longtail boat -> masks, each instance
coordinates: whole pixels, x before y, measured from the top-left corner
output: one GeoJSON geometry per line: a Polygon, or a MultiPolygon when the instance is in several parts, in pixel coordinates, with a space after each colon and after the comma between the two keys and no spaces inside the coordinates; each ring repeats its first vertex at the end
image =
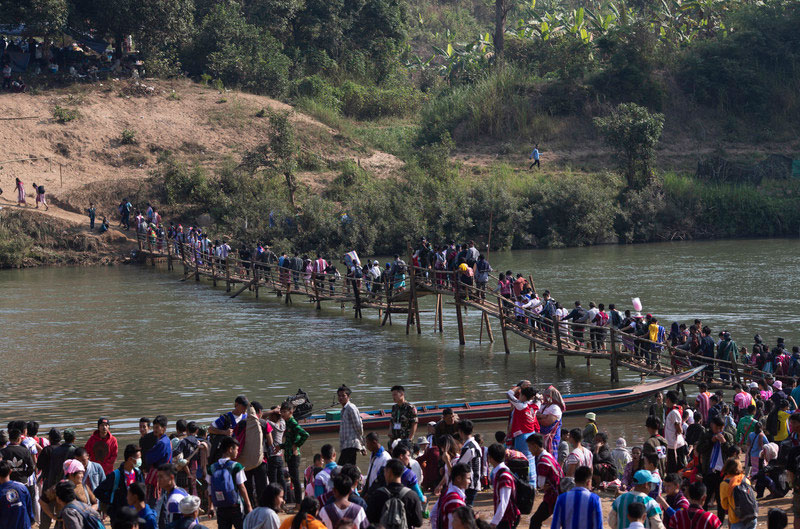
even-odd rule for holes
{"type": "MultiPolygon", "coordinates": [[[[565,415],[582,414],[589,411],[598,412],[617,409],[645,399],[659,392],[686,381],[698,374],[705,366],[701,366],[696,368],[655,381],[618,389],[577,394],[563,395],[566,407],[565,415]]],[[[492,421],[508,419],[510,411],[508,400],[491,401],[421,406],[417,407],[419,422],[423,424],[441,418],[443,409],[450,408],[462,419],[469,419],[473,421],[492,421]]],[[[298,422],[308,433],[338,432],[340,425],[339,414],[335,413],[312,415],[298,422]]],[[[392,410],[374,410],[360,413],[365,430],[388,429],[392,410]]]]}

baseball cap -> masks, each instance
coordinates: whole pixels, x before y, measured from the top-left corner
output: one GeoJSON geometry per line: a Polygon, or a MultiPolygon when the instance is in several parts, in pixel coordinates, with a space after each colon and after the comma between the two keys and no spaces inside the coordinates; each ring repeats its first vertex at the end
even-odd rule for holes
{"type": "Polygon", "coordinates": [[[657,483],[658,481],[652,474],[650,471],[644,470],[639,470],[634,474],[633,479],[635,483],[640,485],[650,483],[657,483]]]}

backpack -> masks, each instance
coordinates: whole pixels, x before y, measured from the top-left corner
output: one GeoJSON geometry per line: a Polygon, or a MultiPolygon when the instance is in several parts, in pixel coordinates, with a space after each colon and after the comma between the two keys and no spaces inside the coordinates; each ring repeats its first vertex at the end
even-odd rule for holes
{"type": "Polygon", "coordinates": [[[344,514],[340,514],[335,505],[331,503],[322,508],[327,513],[333,527],[337,527],[340,521],[346,519],[355,520],[358,514],[359,509],[362,507],[353,503],[347,509],[344,514]]]}
{"type": "Polygon", "coordinates": [[[83,519],[83,529],[105,529],[104,524],[92,509],[88,508],[88,506],[84,507],[85,504],[74,505],[69,503],[63,510],[72,509],[78,511],[81,515],[83,519]]]}
{"type": "Polygon", "coordinates": [[[789,376],[795,377],[800,376],[800,358],[792,355],[789,362],[790,364],[789,372],[789,376]]]}
{"type": "Polygon", "coordinates": [[[37,192],[40,194],[44,194],[45,192],[44,186],[43,185],[39,185],[37,188],[37,192]]]}
{"type": "Polygon", "coordinates": [[[756,495],[751,485],[743,478],[740,484],[733,488],[734,511],[740,523],[747,523],[756,518],[758,510],[756,495]]]}
{"type": "Polygon", "coordinates": [[[765,428],[768,434],[773,437],[779,432],[778,407],[767,416],[765,428]]]}
{"type": "Polygon", "coordinates": [[[116,469],[112,474],[108,475],[106,479],[95,489],[94,494],[100,503],[108,505],[113,505],[116,492],[118,488],[121,477],[121,473],[120,469],[116,469]],[[107,482],[111,484],[112,488],[109,490],[107,482]],[[113,481],[110,480],[111,476],[113,476],[113,481]]]}
{"type": "Polygon", "coordinates": [[[234,482],[233,469],[235,463],[229,459],[222,465],[215,463],[210,467],[211,475],[211,481],[210,485],[212,494],[211,496],[214,506],[218,508],[223,507],[230,507],[239,505],[239,494],[236,486],[234,482]]]}
{"type": "Polygon", "coordinates": [[[381,510],[379,525],[385,529],[408,529],[409,525],[407,519],[405,506],[402,500],[406,495],[412,492],[412,490],[403,486],[397,496],[393,495],[385,487],[379,490],[385,490],[390,497],[384,504],[381,510]]]}
{"type": "Polygon", "coordinates": [[[527,480],[522,480],[515,474],[508,471],[514,480],[515,494],[512,499],[520,513],[526,515],[532,512],[535,496],[535,490],[527,480]]]}

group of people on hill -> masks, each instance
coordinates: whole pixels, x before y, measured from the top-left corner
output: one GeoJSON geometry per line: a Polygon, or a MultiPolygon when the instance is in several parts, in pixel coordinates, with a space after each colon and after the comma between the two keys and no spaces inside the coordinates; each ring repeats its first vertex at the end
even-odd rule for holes
{"type": "MultiPolygon", "coordinates": [[[[126,445],[121,455],[108,418],[101,418],[85,446],[77,446],[75,430],[53,428],[42,438],[36,422],[12,421],[0,436],[0,528],[28,529],[35,520],[43,529],[99,529],[106,514],[113,529],[202,529],[200,513],[216,516],[219,529],[405,529],[422,526],[427,516],[433,529],[516,529],[523,515],[530,515],[530,529],[539,529],[550,519],[551,529],[599,529],[605,525],[613,529],[717,529],[727,516],[732,529],[754,529],[758,519],[758,501],[767,490],[772,497],[800,496],[800,414],[796,407],[800,387],[790,389],[779,381],[764,380],[749,388],[736,385],[732,400],[700,383],[698,395],[688,401],[675,391],[657,394],[645,421],[646,441],[629,449],[625,438],[617,438],[613,449],[596,413],[587,413],[585,428],[563,429],[566,403],[553,385],[538,393],[525,379],[506,392],[510,413],[507,431],[495,433],[495,441],[487,447],[469,419],[459,419],[453,409],[444,406],[440,420],[427,422],[427,435],[418,436],[419,410],[407,400],[403,386],[391,387],[393,405],[385,438],[377,432],[365,433],[361,415],[346,385],[336,391],[341,410],[338,447],[326,443],[300,477],[300,450],[309,437],[295,416],[296,406],[289,400],[268,409],[239,395],[232,408],[203,429],[195,421],[178,420],[171,435],[164,415],[139,420],[140,442],[126,445]],[[491,488],[492,519],[484,521],[471,510],[478,493],[491,488]],[[279,520],[287,502],[296,504],[292,517],[279,520]],[[601,508],[606,501],[611,503],[607,519],[601,508]],[[534,511],[534,496],[542,496],[534,511]]],[[[782,529],[787,523],[785,512],[769,512],[769,529],[782,529]]],[[[800,500],[792,503],[796,529],[800,524],[800,500]]]]}
{"type": "MultiPolygon", "coordinates": [[[[17,177],[15,180],[15,184],[16,202],[19,207],[27,207],[27,201],[24,183],[17,177]]],[[[32,185],[35,192],[35,206],[38,210],[40,204],[44,206],[45,210],[49,210],[45,194],[45,189],[43,185],[37,185],[34,181],[32,185]]],[[[2,189],[0,189],[0,195],[2,195],[2,189]]]]}

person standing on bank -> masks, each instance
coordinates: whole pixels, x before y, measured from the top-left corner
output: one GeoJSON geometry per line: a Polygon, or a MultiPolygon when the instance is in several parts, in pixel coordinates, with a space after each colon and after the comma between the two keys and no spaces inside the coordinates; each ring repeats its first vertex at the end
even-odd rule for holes
{"type": "Polygon", "coordinates": [[[416,407],[405,399],[405,391],[403,386],[397,385],[391,388],[392,397],[395,403],[392,408],[391,413],[391,420],[388,445],[391,449],[393,441],[398,440],[413,439],[416,433],[418,422],[417,411],[416,407]]]}
{"type": "Polygon", "coordinates": [[[363,425],[358,408],[350,401],[351,389],[345,385],[338,387],[337,394],[338,402],[342,405],[341,422],[339,433],[340,441],[340,454],[338,462],[339,466],[343,466],[346,464],[351,464],[355,465],[358,451],[365,455],[365,447],[363,439],[363,425]]]}

